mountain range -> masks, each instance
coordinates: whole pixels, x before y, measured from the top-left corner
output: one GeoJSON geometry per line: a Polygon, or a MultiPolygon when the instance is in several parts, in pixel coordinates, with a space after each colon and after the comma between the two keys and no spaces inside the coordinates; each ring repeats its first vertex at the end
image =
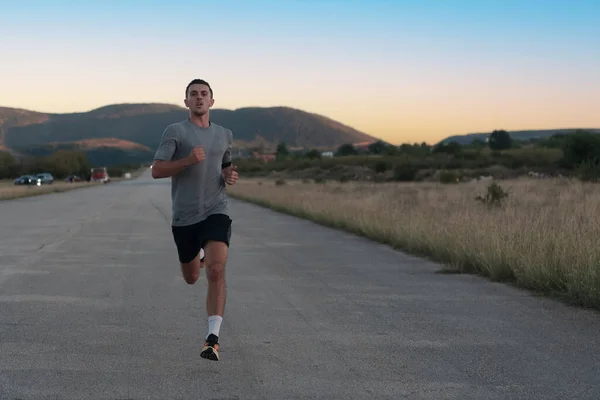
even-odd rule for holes
{"type": "MultiPolygon", "coordinates": [[[[562,129],[524,130],[507,131],[514,140],[525,141],[533,139],[547,138],[556,135],[564,135],[573,133],[579,129],[585,130],[593,133],[600,134],[600,128],[560,128],[562,129]]],[[[462,145],[470,144],[474,141],[479,140],[485,141],[492,131],[488,132],[482,133],[470,133],[462,135],[450,136],[439,142],[449,143],[454,141],[462,145]]]]}
{"type": "MultiPolygon", "coordinates": [[[[104,164],[120,163],[124,160],[135,162],[150,160],[167,125],[188,118],[188,109],[170,104],[149,103],[145,104],[113,104],[85,112],[60,114],[39,112],[14,108],[0,107],[0,148],[18,155],[44,155],[60,149],[81,149],[97,162],[104,164]]],[[[272,149],[278,143],[283,142],[290,147],[325,149],[334,149],[345,143],[371,142],[379,139],[324,116],[288,107],[249,107],[233,110],[211,109],[211,121],[233,130],[236,149],[262,145],[272,149]]]]}
{"type": "MultiPolygon", "coordinates": [[[[85,151],[92,165],[108,165],[150,162],[166,125],[188,118],[188,110],[177,105],[158,103],[142,103],[138,104],[112,104],[86,112],[68,113],[46,113],[14,108],[0,107],[0,151],[8,151],[17,156],[41,156],[50,154],[62,149],[77,149],[85,151]]],[[[220,109],[211,109],[211,120],[232,130],[234,134],[234,150],[238,156],[246,149],[262,147],[266,150],[273,150],[277,143],[285,142],[290,148],[333,150],[343,144],[372,142],[380,139],[324,116],[288,107],[247,107],[234,110],[220,109]]],[[[561,129],[510,131],[511,136],[518,141],[574,132],[574,129],[561,129]]],[[[490,132],[450,136],[443,142],[455,141],[461,144],[468,144],[477,139],[485,140],[490,132]]],[[[599,134],[600,129],[586,129],[599,134]]]]}

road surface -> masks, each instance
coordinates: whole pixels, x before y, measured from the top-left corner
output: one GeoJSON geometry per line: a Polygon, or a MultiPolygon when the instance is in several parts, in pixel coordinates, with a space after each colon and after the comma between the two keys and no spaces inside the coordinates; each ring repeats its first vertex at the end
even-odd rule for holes
{"type": "Polygon", "coordinates": [[[153,181],[147,172],[138,180],[0,203],[0,399],[463,399],[600,399],[600,317],[597,313],[575,309],[473,276],[436,274],[438,266],[363,239],[241,202],[232,201],[233,230],[230,260],[227,267],[228,299],[221,331],[222,361],[216,363],[198,357],[206,330],[205,277],[194,286],[186,285],[181,277],[169,228],[170,208],[168,180],[153,181]]]}

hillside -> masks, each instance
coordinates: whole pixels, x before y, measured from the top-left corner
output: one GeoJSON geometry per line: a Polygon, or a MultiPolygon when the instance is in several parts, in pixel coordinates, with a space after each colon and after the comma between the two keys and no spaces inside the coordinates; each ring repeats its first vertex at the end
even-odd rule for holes
{"type": "MultiPolygon", "coordinates": [[[[27,154],[31,148],[58,143],[66,144],[84,140],[88,141],[104,139],[129,141],[145,147],[152,151],[156,148],[165,127],[169,124],[187,118],[188,114],[185,108],[167,104],[113,104],[84,113],[47,114],[18,109],[0,108],[0,145],[27,154]]],[[[312,148],[335,148],[342,144],[377,140],[377,139],[326,117],[286,107],[265,108],[253,107],[234,110],[216,109],[211,110],[211,120],[232,130],[237,143],[263,140],[268,143],[284,142],[290,146],[312,148]]]]}
{"type": "MultiPolygon", "coordinates": [[[[595,133],[600,133],[600,128],[571,128],[569,129],[557,129],[535,130],[530,130],[508,131],[513,139],[525,141],[533,139],[550,137],[554,135],[570,134],[574,132],[578,129],[583,129],[595,133]]],[[[457,135],[448,137],[439,142],[450,142],[454,141],[460,144],[469,144],[476,140],[484,140],[484,142],[492,131],[484,133],[471,133],[463,135],[457,135]]]]}

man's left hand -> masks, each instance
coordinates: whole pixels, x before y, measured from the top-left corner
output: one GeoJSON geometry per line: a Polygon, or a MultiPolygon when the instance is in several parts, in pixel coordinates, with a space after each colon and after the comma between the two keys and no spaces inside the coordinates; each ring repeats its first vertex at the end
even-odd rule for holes
{"type": "Polygon", "coordinates": [[[222,171],[224,180],[227,184],[232,185],[236,183],[238,178],[238,174],[236,170],[237,168],[238,167],[232,165],[228,167],[227,167],[222,171]]]}

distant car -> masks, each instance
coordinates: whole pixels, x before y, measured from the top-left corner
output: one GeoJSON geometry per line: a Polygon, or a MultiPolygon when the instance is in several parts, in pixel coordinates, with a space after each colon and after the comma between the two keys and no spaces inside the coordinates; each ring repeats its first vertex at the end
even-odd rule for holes
{"type": "Polygon", "coordinates": [[[66,177],[64,181],[67,182],[71,183],[72,182],[82,182],[83,180],[84,179],[76,175],[70,175],[66,177]]]}
{"type": "Polygon", "coordinates": [[[30,175],[24,175],[17,178],[13,181],[14,185],[37,185],[38,183],[38,179],[36,176],[30,175]]]}
{"type": "Polygon", "coordinates": [[[38,181],[42,184],[52,184],[54,181],[54,177],[49,173],[38,173],[40,174],[36,174],[36,178],[40,180],[38,181]]]}
{"type": "Polygon", "coordinates": [[[105,183],[110,182],[110,178],[108,174],[107,169],[104,167],[98,167],[96,168],[92,168],[91,171],[91,179],[89,179],[93,182],[101,182],[105,183]]]}

